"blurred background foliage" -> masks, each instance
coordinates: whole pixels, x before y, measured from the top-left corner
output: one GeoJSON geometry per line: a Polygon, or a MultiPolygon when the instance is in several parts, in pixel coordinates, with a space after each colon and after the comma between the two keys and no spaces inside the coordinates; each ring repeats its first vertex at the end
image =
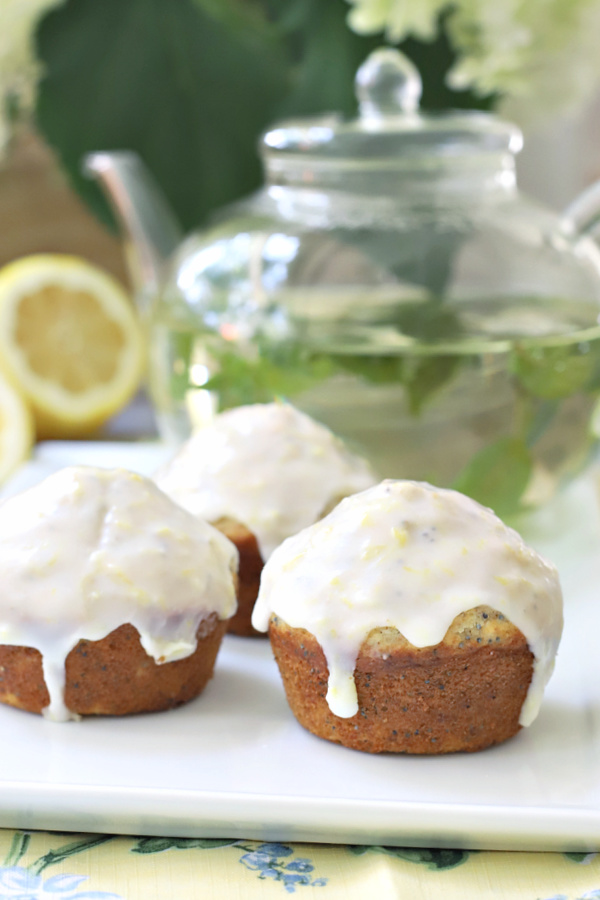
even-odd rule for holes
{"type": "MultiPolygon", "coordinates": [[[[92,150],[133,149],[142,157],[163,188],[185,230],[202,224],[213,210],[255,189],[263,180],[257,147],[259,134],[277,119],[337,110],[347,117],[356,113],[353,81],[356,70],[371,50],[385,42],[382,35],[357,35],[347,24],[349,8],[344,0],[101,0],[66,0],[41,17],[35,37],[35,50],[41,69],[35,112],[37,127],[56,153],[77,192],[104,222],[111,225],[111,214],[97,187],[80,173],[82,156],[92,150]]],[[[446,35],[443,13],[437,37],[426,42],[408,38],[396,44],[416,63],[424,79],[423,106],[431,110],[450,107],[490,108],[496,98],[448,88],[445,78],[456,59],[446,35]]]]}

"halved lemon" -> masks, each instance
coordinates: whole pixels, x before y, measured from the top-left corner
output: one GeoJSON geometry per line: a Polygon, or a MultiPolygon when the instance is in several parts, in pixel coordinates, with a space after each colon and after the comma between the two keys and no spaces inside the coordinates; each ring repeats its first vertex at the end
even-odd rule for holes
{"type": "Polygon", "coordinates": [[[143,369],[144,345],[140,326],[127,294],[115,279],[83,259],[66,255],[42,254],[23,258],[4,267],[0,272],[0,369],[25,397],[34,413],[37,438],[78,437],[91,433],[126,404],[138,387],[143,369]]]}
{"type": "Polygon", "coordinates": [[[0,484],[13,472],[15,468],[29,457],[34,440],[34,428],[33,419],[28,406],[21,396],[4,377],[0,375],[0,484]]]}

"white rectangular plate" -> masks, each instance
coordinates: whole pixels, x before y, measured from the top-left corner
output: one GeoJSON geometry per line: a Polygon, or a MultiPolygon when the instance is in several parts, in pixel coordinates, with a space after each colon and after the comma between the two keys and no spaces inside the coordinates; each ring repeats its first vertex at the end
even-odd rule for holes
{"type": "MultiPolygon", "coordinates": [[[[201,697],[186,706],[166,713],[118,719],[86,719],[78,723],[57,724],[8,707],[0,707],[0,826],[77,831],[436,847],[584,851],[600,849],[600,525],[592,475],[567,489],[544,513],[528,517],[522,529],[528,541],[558,565],[565,593],[565,630],[556,667],[538,720],[509,742],[481,753],[435,757],[371,756],[324,742],[303,731],[289,712],[267,641],[226,637],[214,677],[201,697]]],[[[56,443],[41,444],[34,460],[19,471],[4,493],[25,488],[64,464],[122,465],[149,474],[165,457],[165,448],[150,444],[56,443]]]]}

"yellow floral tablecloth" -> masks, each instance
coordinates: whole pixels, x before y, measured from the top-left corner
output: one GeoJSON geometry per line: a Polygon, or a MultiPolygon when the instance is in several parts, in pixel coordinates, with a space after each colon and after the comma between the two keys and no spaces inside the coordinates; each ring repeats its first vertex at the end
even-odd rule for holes
{"type": "Polygon", "coordinates": [[[578,854],[500,852],[272,843],[243,840],[209,840],[14,831],[0,829],[0,900],[183,900],[251,899],[255,897],[322,896],[324,900],[363,900],[368,897],[414,900],[466,900],[504,900],[600,900],[600,853],[578,854]]]}

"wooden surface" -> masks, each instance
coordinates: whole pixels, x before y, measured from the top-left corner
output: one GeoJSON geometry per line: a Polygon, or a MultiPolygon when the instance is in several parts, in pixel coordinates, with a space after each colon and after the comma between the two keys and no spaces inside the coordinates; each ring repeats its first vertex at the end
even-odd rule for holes
{"type": "MultiPolygon", "coordinates": [[[[43,252],[55,252],[79,255],[109,271],[130,289],[120,240],[108,232],[92,215],[69,186],[50,148],[31,130],[23,129],[15,138],[8,155],[0,160],[0,266],[27,254],[43,252]]],[[[105,424],[101,433],[104,439],[120,439],[157,435],[150,403],[142,390],[126,409],[105,424]]]]}
{"type": "Polygon", "coordinates": [[[0,266],[26,254],[42,252],[58,252],[79,255],[108,270],[127,286],[128,282],[120,241],[99,224],[70,188],[50,149],[33,131],[24,129],[16,136],[7,156],[0,161],[0,266]]]}

